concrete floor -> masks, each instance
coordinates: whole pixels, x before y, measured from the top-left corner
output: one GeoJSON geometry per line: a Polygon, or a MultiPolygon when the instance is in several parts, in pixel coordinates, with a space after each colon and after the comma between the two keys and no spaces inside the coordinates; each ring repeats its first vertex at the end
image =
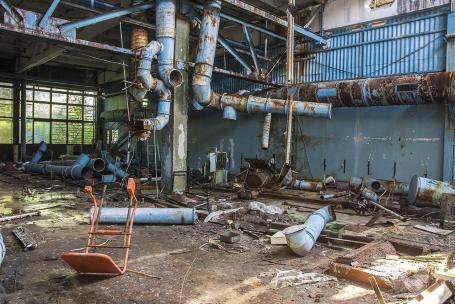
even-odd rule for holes
{"type": "MultiPolygon", "coordinates": [[[[240,253],[230,253],[204,244],[217,237],[225,228],[219,224],[201,223],[190,226],[135,226],[129,265],[129,269],[158,277],[153,278],[130,271],[122,276],[104,278],[79,276],[58,257],[62,254],[71,250],[84,247],[89,226],[85,223],[89,204],[84,193],[80,193],[74,185],[63,185],[61,181],[41,180],[40,176],[28,179],[22,175],[20,179],[2,175],[0,185],[0,212],[4,215],[15,214],[21,211],[42,209],[42,216],[19,220],[3,225],[1,231],[5,239],[7,255],[1,267],[0,280],[6,292],[3,296],[6,303],[82,303],[168,303],[204,304],[229,303],[275,303],[375,303],[376,299],[371,287],[344,280],[273,289],[269,284],[276,270],[298,269],[304,272],[324,272],[335,257],[346,253],[319,245],[307,256],[302,258],[295,255],[285,246],[272,246],[243,234],[241,242],[234,249],[240,253]],[[18,225],[26,226],[38,242],[38,248],[24,253],[21,246],[11,233],[11,229],[18,225]],[[24,191],[24,185],[29,187],[24,191]]],[[[409,226],[399,226],[387,227],[379,224],[380,228],[371,230],[372,234],[392,233],[405,236],[409,226]]],[[[356,225],[364,223],[370,218],[340,214],[339,221],[356,225]]],[[[444,240],[428,235],[427,239],[443,244],[454,240],[453,235],[444,240]]],[[[396,294],[385,292],[386,301],[397,301],[396,294]]],[[[426,234],[422,232],[413,232],[417,235],[426,234]]]]}

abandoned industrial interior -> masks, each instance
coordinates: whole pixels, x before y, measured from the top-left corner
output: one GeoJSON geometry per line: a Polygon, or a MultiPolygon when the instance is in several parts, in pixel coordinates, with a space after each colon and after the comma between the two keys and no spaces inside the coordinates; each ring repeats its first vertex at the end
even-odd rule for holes
{"type": "Polygon", "coordinates": [[[0,0],[0,303],[19,304],[57,303],[237,304],[346,303],[455,304],[455,1],[445,0],[0,0]]]}

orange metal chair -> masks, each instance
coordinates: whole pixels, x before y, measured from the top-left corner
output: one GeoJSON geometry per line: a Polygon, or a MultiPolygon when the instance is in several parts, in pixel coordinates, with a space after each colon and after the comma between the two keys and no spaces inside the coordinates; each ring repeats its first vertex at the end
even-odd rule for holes
{"type": "Polygon", "coordinates": [[[103,189],[103,196],[99,205],[94,195],[91,186],[86,186],[84,190],[89,196],[94,208],[85,252],[81,253],[72,252],[64,253],[61,257],[65,262],[80,274],[99,275],[120,275],[125,273],[128,263],[128,259],[131,242],[134,217],[138,205],[138,201],[135,195],[135,183],[133,178],[128,178],[127,190],[130,197],[126,222],[124,230],[104,230],[98,229],[98,224],[104,201],[104,197],[106,190],[106,185],[103,189]],[[98,248],[116,248],[124,250],[124,255],[123,266],[119,266],[109,255],[93,252],[98,248]],[[123,241],[123,245],[118,246],[100,245],[95,244],[95,239],[96,235],[124,236],[123,241]]]}

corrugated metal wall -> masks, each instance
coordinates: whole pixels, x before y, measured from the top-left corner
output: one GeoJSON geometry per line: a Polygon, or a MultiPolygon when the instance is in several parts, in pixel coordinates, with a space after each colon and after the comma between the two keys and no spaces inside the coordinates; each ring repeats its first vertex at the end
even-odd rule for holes
{"type": "Polygon", "coordinates": [[[356,29],[343,29],[335,30],[330,37],[330,47],[325,49],[312,44],[307,44],[303,48],[315,58],[305,61],[300,65],[300,69],[298,82],[330,81],[334,80],[375,77],[387,75],[402,74],[420,72],[441,71],[445,69],[446,42],[445,38],[448,6],[443,6],[436,9],[388,19],[382,24],[374,26],[370,24],[362,25],[356,29]]]}
{"type": "MultiPolygon", "coordinates": [[[[431,9],[385,19],[379,22],[356,25],[345,28],[336,29],[325,33],[330,39],[329,46],[325,47],[312,43],[300,44],[296,50],[297,57],[295,67],[296,83],[303,82],[311,82],[376,77],[387,75],[441,71],[445,70],[446,60],[446,42],[447,14],[450,8],[446,5],[431,9]]],[[[229,93],[245,89],[251,91],[260,89],[265,86],[247,81],[219,75],[214,75],[214,87],[216,91],[229,93]]],[[[229,54],[218,58],[214,65],[227,69],[243,72],[242,68],[234,59],[229,54]]],[[[272,72],[272,80],[277,83],[285,83],[285,72],[283,67],[278,67],[272,72]]],[[[280,49],[272,50],[274,54],[278,54],[280,49]]]]}

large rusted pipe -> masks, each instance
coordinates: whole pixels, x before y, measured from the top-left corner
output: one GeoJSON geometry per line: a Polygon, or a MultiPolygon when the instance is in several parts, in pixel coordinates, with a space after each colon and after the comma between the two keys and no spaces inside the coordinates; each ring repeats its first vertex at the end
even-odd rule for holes
{"type": "Polygon", "coordinates": [[[455,186],[452,185],[446,182],[439,181],[422,177],[413,176],[409,186],[408,199],[408,203],[419,206],[440,207],[440,200],[443,194],[449,194],[455,196],[455,186]]]}
{"type": "Polygon", "coordinates": [[[209,105],[214,95],[211,86],[211,79],[213,71],[216,49],[218,32],[220,21],[221,0],[214,0],[205,2],[197,50],[198,50],[194,69],[194,74],[192,83],[193,95],[193,106],[199,110],[208,105],[209,105]]]}
{"type": "MultiPolygon", "coordinates": [[[[260,97],[251,95],[247,96],[232,94],[224,94],[219,97],[219,102],[213,103],[209,106],[213,108],[220,110],[224,109],[228,107],[240,112],[253,113],[265,113],[288,114],[288,105],[286,100],[260,97]]],[[[312,117],[331,118],[331,104],[317,103],[310,102],[294,101],[294,105],[292,109],[294,115],[310,116],[312,117]]]]}
{"type": "MultiPolygon", "coordinates": [[[[304,83],[294,85],[291,89],[296,89],[295,99],[322,103],[330,103],[335,107],[355,107],[399,105],[437,104],[455,101],[455,85],[453,72],[438,72],[434,73],[430,73],[403,75],[373,78],[339,81],[326,82],[304,83]]],[[[286,99],[286,88],[264,90],[256,93],[253,95],[282,99],[286,99]]]]}

